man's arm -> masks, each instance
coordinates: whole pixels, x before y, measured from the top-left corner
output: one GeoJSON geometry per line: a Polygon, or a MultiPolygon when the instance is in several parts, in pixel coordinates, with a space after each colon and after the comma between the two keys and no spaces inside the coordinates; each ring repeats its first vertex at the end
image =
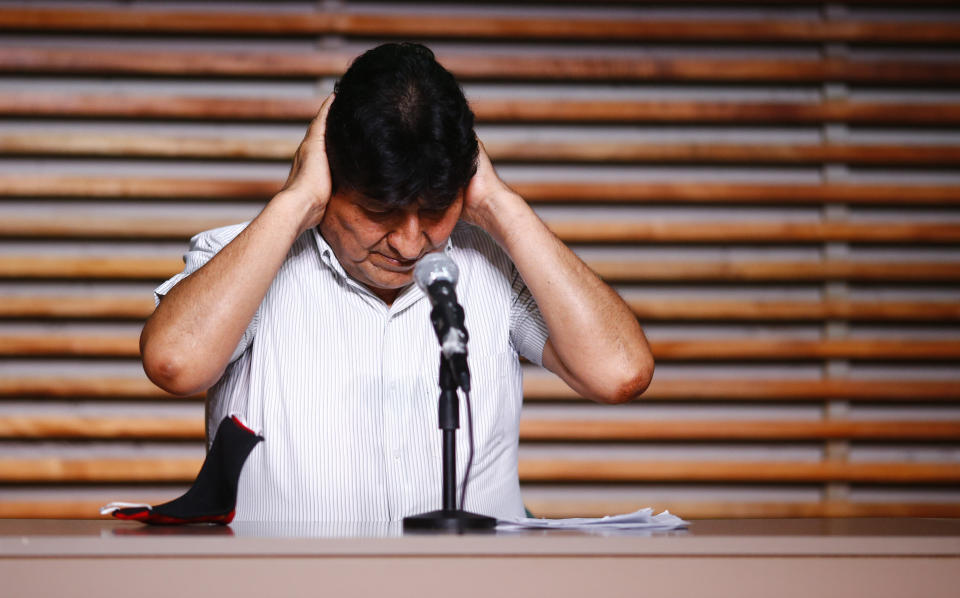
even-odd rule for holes
{"type": "Polygon", "coordinates": [[[550,231],[523,199],[499,179],[481,145],[477,171],[466,192],[464,218],[486,230],[510,256],[537,303],[546,323],[549,336],[543,351],[543,365],[584,396],[602,402],[616,403],[630,400],[644,391],[651,380],[654,366],[651,352],[639,323],[625,302],[550,231]]]}
{"type": "Polygon", "coordinates": [[[246,228],[202,267],[178,283],[162,300],[145,325],[140,338],[140,348],[145,372],[154,383],[173,394],[188,395],[204,390],[214,384],[222,375],[234,351],[296,238],[321,220],[331,191],[329,170],[325,150],[325,120],[333,95],[325,100],[296,152],[290,174],[284,187],[246,228]]]}

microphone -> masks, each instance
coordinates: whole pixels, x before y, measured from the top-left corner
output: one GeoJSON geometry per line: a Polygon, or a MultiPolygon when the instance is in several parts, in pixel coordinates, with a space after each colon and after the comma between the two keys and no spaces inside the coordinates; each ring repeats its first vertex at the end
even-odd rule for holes
{"type": "Polygon", "coordinates": [[[458,385],[466,392],[470,392],[470,375],[467,363],[467,342],[469,338],[464,322],[464,310],[457,300],[455,290],[460,271],[454,261],[442,252],[426,254],[414,267],[414,280],[428,297],[433,307],[430,315],[432,324],[441,347],[441,352],[451,368],[458,385]]]}

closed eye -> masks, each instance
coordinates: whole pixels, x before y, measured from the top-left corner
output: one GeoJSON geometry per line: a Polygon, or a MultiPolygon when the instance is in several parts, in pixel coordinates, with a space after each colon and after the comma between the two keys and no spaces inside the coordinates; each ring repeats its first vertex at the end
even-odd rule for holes
{"type": "Polygon", "coordinates": [[[389,208],[385,208],[366,206],[360,206],[361,210],[369,217],[375,219],[382,219],[387,218],[394,214],[395,210],[389,208]]]}

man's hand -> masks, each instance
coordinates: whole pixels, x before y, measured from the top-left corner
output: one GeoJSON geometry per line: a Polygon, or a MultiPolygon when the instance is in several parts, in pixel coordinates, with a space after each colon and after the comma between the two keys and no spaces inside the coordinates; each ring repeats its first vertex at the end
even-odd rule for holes
{"type": "Polygon", "coordinates": [[[335,96],[331,94],[323,102],[317,114],[311,122],[294,156],[290,172],[278,197],[300,202],[306,209],[301,232],[317,225],[322,219],[332,191],[331,175],[325,145],[326,119],[335,96]]]}
{"type": "Polygon", "coordinates": [[[464,196],[464,207],[461,215],[462,219],[483,229],[489,233],[496,235],[494,219],[504,210],[498,209],[498,204],[502,201],[524,201],[498,177],[482,143],[478,138],[479,150],[477,162],[477,171],[469,183],[464,196]]]}

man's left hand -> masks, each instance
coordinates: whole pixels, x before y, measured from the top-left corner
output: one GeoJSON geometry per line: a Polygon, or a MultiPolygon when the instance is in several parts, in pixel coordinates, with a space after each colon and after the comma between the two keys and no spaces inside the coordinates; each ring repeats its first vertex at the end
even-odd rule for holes
{"type": "Polygon", "coordinates": [[[499,178],[486,152],[482,142],[478,138],[479,150],[476,172],[469,183],[464,195],[464,203],[461,218],[493,234],[496,223],[494,219],[499,214],[503,214],[503,209],[497,206],[505,201],[524,201],[499,178]]]}

